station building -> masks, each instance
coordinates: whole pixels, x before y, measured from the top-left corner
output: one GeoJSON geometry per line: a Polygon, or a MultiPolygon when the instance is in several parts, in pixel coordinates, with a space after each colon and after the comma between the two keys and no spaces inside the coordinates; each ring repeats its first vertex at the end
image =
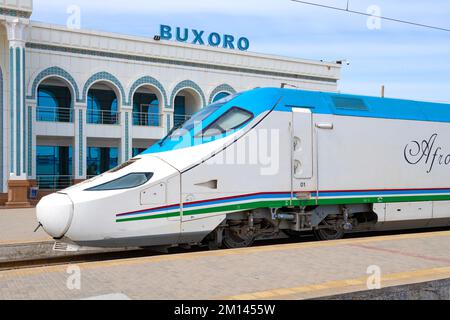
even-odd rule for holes
{"type": "Polygon", "coordinates": [[[40,195],[63,188],[108,170],[138,154],[160,139],[175,125],[181,122],[206,105],[227,95],[257,87],[278,86],[285,83],[308,90],[336,91],[341,66],[334,62],[315,61],[268,55],[196,44],[68,28],[64,26],[33,22],[31,18],[33,10],[32,0],[0,0],[0,205],[14,207],[30,205],[29,193],[30,187],[38,187],[40,195]]]}

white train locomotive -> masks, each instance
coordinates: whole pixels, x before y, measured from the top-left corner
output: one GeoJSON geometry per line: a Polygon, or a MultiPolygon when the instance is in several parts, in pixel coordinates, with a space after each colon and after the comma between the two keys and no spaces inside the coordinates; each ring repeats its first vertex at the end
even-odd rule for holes
{"type": "Polygon", "coordinates": [[[413,227],[450,226],[450,105],[286,89],[261,88],[228,97],[203,109],[147,151],[111,171],[72,187],[43,198],[37,206],[37,219],[48,234],[57,239],[82,246],[114,247],[135,246],[142,247],[205,243],[213,247],[243,247],[251,245],[257,239],[293,236],[305,231],[312,231],[320,239],[339,239],[348,231],[412,228],[413,227]]]}

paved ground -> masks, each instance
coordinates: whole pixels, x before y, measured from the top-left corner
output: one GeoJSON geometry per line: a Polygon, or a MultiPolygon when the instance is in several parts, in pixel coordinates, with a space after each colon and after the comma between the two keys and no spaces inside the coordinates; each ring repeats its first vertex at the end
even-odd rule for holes
{"type": "Polygon", "coordinates": [[[0,209],[0,245],[15,243],[22,243],[46,241],[51,239],[43,230],[42,228],[35,233],[33,232],[37,226],[36,214],[34,207],[29,209],[0,209]]]}
{"type": "Polygon", "coordinates": [[[57,266],[0,272],[0,299],[85,299],[95,297],[117,297],[137,299],[296,299],[316,297],[367,289],[367,279],[375,280],[369,283],[376,284],[376,273],[381,272],[381,286],[388,286],[450,278],[450,231],[351,239],[327,242],[314,242],[287,244],[242,249],[176,254],[121,260],[87,263],[70,266],[57,266]]]}

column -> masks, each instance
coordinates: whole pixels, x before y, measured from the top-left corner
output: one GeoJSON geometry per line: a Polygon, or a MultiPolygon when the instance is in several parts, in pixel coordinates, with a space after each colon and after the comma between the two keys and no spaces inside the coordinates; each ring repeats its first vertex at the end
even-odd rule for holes
{"type": "Polygon", "coordinates": [[[174,124],[174,110],[172,109],[164,109],[163,113],[162,122],[163,120],[162,126],[165,130],[164,131],[165,135],[173,128],[174,124]]]}
{"type": "Polygon", "coordinates": [[[37,100],[27,100],[25,105],[26,107],[26,151],[26,161],[27,165],[26,168],[28,181],[30,182],[30,186],[37,186],[37,178],[36,157],[37,147],[35,130],[36,126],[36,122],[37,100]]]}
{"type": "Polygon", "coordinates": [[[26,155],[27,137],[26,131],[27,115],[27,109],[25,103],[25,53],[26,33],[29,20],[17,18],[9,18],[5,23],[7,31],[9,46],[9,75],[10,113],[9,118],[10,124],[9,141],[10,145],[9,164],[8,199],[7,206],[12,207],[20,207],[29,206],[28,194],[29,182],[27,178],[27,159],[26,155]]]}
{"type": "Polygon", "coordinates": [[[122,132],[121,138],[120,157],[120,163],[123,163],[129,160],[132,156],[133,141],[132,136],[132,129],[133,125],[132,120],[132,116],[133,108],[130,106],[122,106],[120,115],[122,132]]]}
{"type": "Polygon", "coordinates": [[[7,143],[7,137],[8,127],[7,120],[6,115],[7,117],[6,111],[7,107],[6,102],[5,87],[8,85],[3,81],[7,79],[7,70],[0,66],[0,144],[2,152],[0,152],[0,193],[6,192],[7,188],[6,184],[8,179],[7,178],[8,174],[7,165],[7,160],[8,156],[6,151],[8,146],[7,143]]]}
{"type": "Polygon", "coordinates": [[[74,170],[73,175],[75,184],[86,180],[87,176],[87,148],[86,125],[86,116],[87,104],[75,104],[73,112],[74,126],[74,137],[75,137],[73,153],[74,157],[74,170]]]}

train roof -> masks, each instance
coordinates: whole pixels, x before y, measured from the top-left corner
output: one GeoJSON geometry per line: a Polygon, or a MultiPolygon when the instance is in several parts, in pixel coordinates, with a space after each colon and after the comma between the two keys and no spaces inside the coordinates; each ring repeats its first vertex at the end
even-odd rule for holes
{"type": "Polygon", "coordinates": [[[392,119],[439,122],[444,123],[450,122],[450,104],[424,102],[416,101],[334,93],[280,88],[260,88],[240,93],[221,100],[199,112],[181,128],[185,130],[181,138],[171,139],[178,128],[173,128],[166,137],[143,153],[156,153],[185,148],[195,145],[207,143],[224,137],[233,133],[242,127],[236,128],[221,135],[210,137],[205,142],[203,138],[196,137],[196,132],[200,132],[233,107],[239,107],[251,112],[255,118],[267,111],[273,110],[284,112],[292,112],[292,108],[307,108],[317,114],[329,114],[345,116],[392,119]],[[204,117],[197,123],[196,116],[204,117]]]}
{"type": "Polygon", "coordinates": [[[269,90],[273,94],[283,96],[283,105],[289,107],[296,107],[309,108],[313,113],[365,117],[424,121],[443,122],[450,122],[450,104],[426,102],[419,101],[385,98],[346,94],[323,92],[317,92],[292,89],[268,88],[259,90],[269,90]]]}

